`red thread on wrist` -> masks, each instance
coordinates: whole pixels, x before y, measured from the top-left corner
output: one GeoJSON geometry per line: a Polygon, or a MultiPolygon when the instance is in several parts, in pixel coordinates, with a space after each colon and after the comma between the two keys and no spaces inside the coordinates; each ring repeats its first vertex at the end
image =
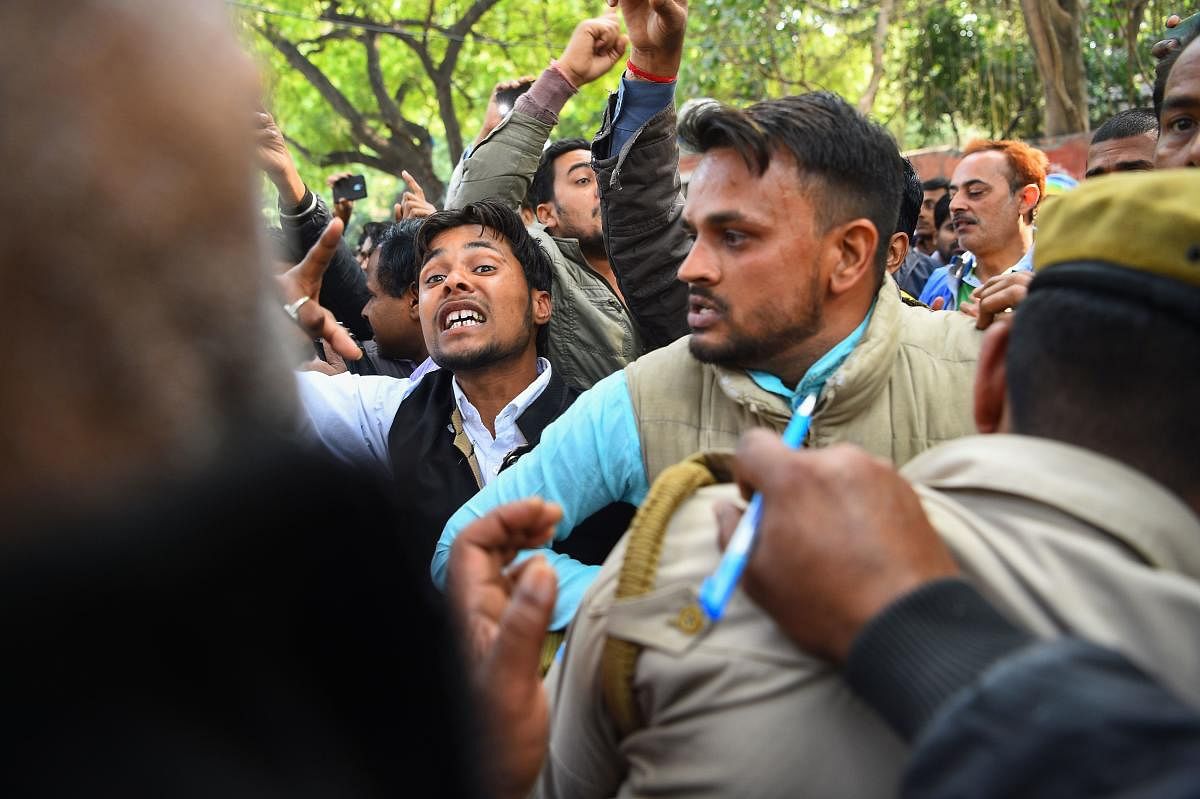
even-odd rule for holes
{"type": "Polygon", "coordinates": [[[676,76],[667,77],[654,74],[637,67],[631,60],[627,61],[626,69],[635,77],[651,82],[662,84],[667,84],[675,82],[676,76]]]}

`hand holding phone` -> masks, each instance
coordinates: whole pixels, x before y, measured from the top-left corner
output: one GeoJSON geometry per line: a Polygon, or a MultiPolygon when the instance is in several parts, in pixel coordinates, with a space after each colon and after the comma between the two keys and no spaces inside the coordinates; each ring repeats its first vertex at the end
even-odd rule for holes
{"type": "Polygon", "coordinates": [[[332,189],[334,202],[337,203],[343,200],[355,200],[367,197],[366,182],[363,174],[345,176],[334,182],[332,189]]]}
{"type": "Polygon", "coordinates": [[[527,80],[519,83],[515,86],[497,90],[496,95],[496,101],[497,109],[501,117],[506,116],[512,109],[517,99],[529,90],[532,85],[532,80],[527,80]]]}

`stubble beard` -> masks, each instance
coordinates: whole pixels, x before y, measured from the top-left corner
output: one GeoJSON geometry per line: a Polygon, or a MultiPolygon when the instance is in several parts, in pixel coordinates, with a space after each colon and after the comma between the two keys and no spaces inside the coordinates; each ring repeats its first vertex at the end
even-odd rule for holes
{"type": "MultiPolygon", "coordinates": [[[[584,230],[573,225],[562,225],[554,233],[558,238],[575,239],[586,257],[608,258],[604,239],[602,225],[590,230],[584,230]]],[[[600,219],[599,207],[592,214],[592,219],[600,219]]],[[[561,219],[563,215],[563,208],[555,206],[561,219]]]]}
{"type": "MultiPolygon", "coordinates": [[[[740,329],[731,329],[723,341],[708,343],[699,340],[693,335],[689,340],[689,351],[698,361],[728,368],[742,369],[763,368],[775,361],[781,353],[818,334],[823,326],[822,306],[815,290],[815,282],[810,288],[808,303],[797,317],[786,320],[774,320],[762,332],[751,335],[740,329]]],[[[727,314],[724,321],[730,325],[727,314]]]]}
{"type": "Polygon", "coordinates": [[[476,349],[464,352],[448,353],[442,351],[439,345],[429,353],[434,361],[440,368],[456,373],[472,371],[487,368],[520,355],[528,346],[531,338],[538,334],[533,318],[533,307],[531,299],[526,306],[524,331],[527,334],[508,343],[494,338],[476,349]]]}

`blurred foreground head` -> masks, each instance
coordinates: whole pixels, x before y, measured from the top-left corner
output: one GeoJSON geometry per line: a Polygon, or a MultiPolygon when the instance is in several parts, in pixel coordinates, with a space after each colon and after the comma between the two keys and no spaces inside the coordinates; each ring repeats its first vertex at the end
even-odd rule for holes
{"type": "Polygon", "coordinates": [[[262,355],[276,323],[264,301],[250,120],[258,95],[257,72],[236,41],[224,3],[212,0],[163,4],[149,0],[20,0],[0,4],[0,107],[11,110],[0,129],[0,173],[8,179],[0,203],[0,253],[9,355],[0,400],[4,429],[0,436],[0,499],[7,506],[63,495],[87,499],[157,476],[203,467],[238,431],[279,424],[289,407],[279,358],[262,355]]]}
{"type": "Polygon", "coordinates": [[[1168,169],[1115,175],[1085,183],[1061,198],[1040,224],[1034,261],[1037,272],[1008,332],[1003,324],[986,338],[976,383],[977,418],[983,431],[1001,429],[994,420],[1005,414],[1013,432],[1058,440],[1110,456],[1154,478],[1200,510],[1200,483],[1195,466],[1200,437],[1200,260],[1200,183],[1189,169],[1168,169]],[[1007,401],[990,387],[1007,385],[1007,401]],[[994,357],[1007,350],[1003,365],[994,357]]]}

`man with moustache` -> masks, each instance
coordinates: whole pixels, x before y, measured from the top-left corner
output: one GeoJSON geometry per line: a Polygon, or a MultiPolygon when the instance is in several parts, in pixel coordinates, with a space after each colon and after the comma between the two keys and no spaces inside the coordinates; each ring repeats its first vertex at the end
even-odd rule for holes
{"type": "Polygon", "coordinates": [[[1044,153],[1021,142],[1009,140],[978,140],[968,145],[951,179],[949,208],[960,245],[966,250],[961,257],[932,273],[920,298],[922,303],[951,310],[971,302],[971,295],[990,280],[1008,272],[1031,271],[1034,222],[1038,205],[1044,193],[1048,163],[1044,153]]]}
{"type": "MultiPolygon", "coordinates": [[[[690,336],[648,355],[597,384],[544,433],[541,446],[471,500],[448,522],[432,562],[435,582],[444,583],[450,547],[462,527],[495,506],[536,494],[563,506],[558,538],[568,537],[576,520],[615,500],[639,504],[661,470],[700,450],[733,446],[741,432],[757,425],[782,430],[804,397],[818,398],[807,446],[850,440],[901,464],[935,443],[971,433],[970,390],[980,339],[967,318],[906,306],[885,270],[888,239],[897,221],[904,165],[893,140],[835,94],[817,93],[758,103],[743,111],[715,105],[698,110],[685,121],[679,136],[703,158],[693,175],[685,205],[680,208],[674,111],[669,99],[620,146],[609,139],[627,123],[614,111],[615,97],[593,151],[597,153],[608,231],[635,229],[659,241],[658,253],[685,252],[677,277],[688,285],[690,336]]],[[[622,109],[637,105],[638,75],[675,76],[681,60],[687,3],[668,3],[622,2],[634,63],[622,86],[622,109]]],[[[565,627],[597,570],[550,553],[560,584],[552,628],[565,627]]],[[[638,251],[609,248],[618,272],[638,251]]]]}
{"type": "MultiPolygon", "coordinates": [[[[538,441],[544,428],[578,396],[539,353],[551,312],[549,259],[514,212],[497,203],[481,202],[431,215],[416,232],[418,312],[431,359],[441,368],[414,380],[344,374],[332,376],[309,372],[297,374],[309,433],[339,458],[354,463],[375,463],[390,470],[401,506],[410,514],[406,535],[421,539],[429,556],[447,518],[465,501],[538,441]]],[[[613,536],[583,535],[580,545],[612,544],[613,536]]],[[[324,234],[318,246],[336,246],[336,230],[324,234]]],[[[575,554],[595,563],[602,559],[606,550],[575,554]]],[[[627,512],[603,526],[623,529],[627,512]]],[[[320,289],[310,285],[299,290],[305,296],[315,296],[320,289]]]]}

